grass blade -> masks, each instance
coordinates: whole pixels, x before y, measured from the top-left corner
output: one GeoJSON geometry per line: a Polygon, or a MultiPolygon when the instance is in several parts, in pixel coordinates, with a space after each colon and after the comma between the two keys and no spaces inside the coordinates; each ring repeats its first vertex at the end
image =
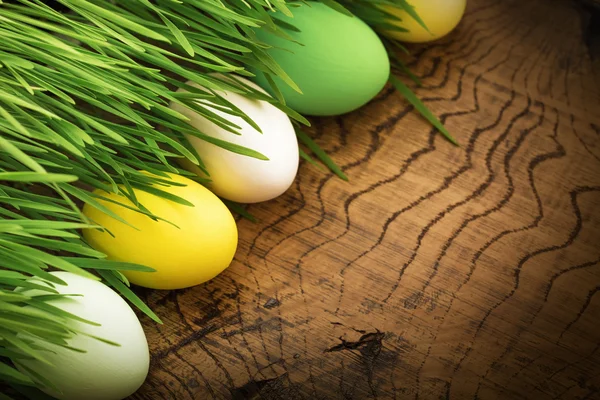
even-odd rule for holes
{"type": "Polygon", "coordinates": [[[299,129],[296,129],[296,133],[301,142],[305,144],[327,167],[339,177],[344,180],[348,182],[348,178],[337,164],[326,154],[324,150],[319,147],[306,133],[299,129]]]}
{"type": "Polygon", "coordinates": [[[452,143],[457,146],[459,146],[458,142],[456,141],[443,125],[420,100],[402,81],[390,75],[390,81],[395,88],[414,106],[416,110],[436,128],[441,133],[452,143]]]}

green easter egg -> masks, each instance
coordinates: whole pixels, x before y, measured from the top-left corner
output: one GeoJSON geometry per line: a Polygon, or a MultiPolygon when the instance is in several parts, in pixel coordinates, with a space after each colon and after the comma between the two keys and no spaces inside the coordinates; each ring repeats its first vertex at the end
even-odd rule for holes
{"type": "MultiPolygon", "coordinates": [[[[359,18],[345,15],[319,2],[309,2],[298,7],[291,8],[293,19],[277,12],[277,18],[296,27],[300,32],[287,29],[285,31],[296,43],[277,36],[262,29],[256,31],[258,39],[274,47],[268,52],[298,86],[303,93],[298,92],[278,78],[274,79],[288,106],[302,114],[320,116],[340,115],[355,110],[370,101],[384,86],[389,76],[390,65],[387,53],[377,34],[359,18]]],[[[272,90],[262,72],[257,72],[256,83],[273,94],[272,90]]]]}

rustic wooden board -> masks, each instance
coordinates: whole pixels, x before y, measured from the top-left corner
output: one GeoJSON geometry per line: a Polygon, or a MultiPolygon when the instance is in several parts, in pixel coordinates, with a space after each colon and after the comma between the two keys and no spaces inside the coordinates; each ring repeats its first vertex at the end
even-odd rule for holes
{"type": "Polygon", "coordinates": [[[455,33],[438,43],[415,48],[411,66],[424,83],[417,93],[463,145],[455,148],[437,134],[389,87],[376,100],[353,114],[338,118],[316,120],[311,133],[352,179],[349,184],[305,162],[294,187],[277,200],[248,208],[260,222],[239,221],[240,243],[234,263],[226,272],[207,284],[186,290],[141,293],[165,322],[162,326],[143,320],[152,352],[152,369],[148,380],[134,399],[368,399],[464,399],[600,399],[600,183],[600,81],[581,38],[581,21],[575,2],[544,0],[518,1],[470,0],[466,17],[455,33]]]}

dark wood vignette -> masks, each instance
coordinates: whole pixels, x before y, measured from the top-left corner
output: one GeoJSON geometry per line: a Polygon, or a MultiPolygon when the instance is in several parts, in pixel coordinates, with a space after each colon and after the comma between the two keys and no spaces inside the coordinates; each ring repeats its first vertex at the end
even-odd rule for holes
{"type": "Polygon", "coordinates": [[[424,47],[415,47],[411,66],[424,83],[417,93],[463,145],[455,148],[438,135],[390,88],[361,110],[341,118],[316,120],[311,133],[352,179],[349,184],[304,162],[294,188],[274,201],[248,207],[260,222],[239,221],[240,245],[232,266],[215,280],[193,289],[169,292],[141,292],[165,324],[143,320],[153,356],[149,379],[133,399],[600,399],[600,76],[584,44],[581,12],[575,1],[534,0],[524,1],[470,0],[464,21],[450,37],[424,47]]]}

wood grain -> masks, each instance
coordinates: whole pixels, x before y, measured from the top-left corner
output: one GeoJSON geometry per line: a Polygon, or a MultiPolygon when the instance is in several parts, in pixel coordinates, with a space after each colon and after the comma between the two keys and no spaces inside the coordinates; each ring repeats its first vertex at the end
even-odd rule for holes
{"type": "Polygon", "coordinates": [[[240,245],[232,266],[212,282],[188,290],[141,293],[165,322],[162,326],[143,320],[153,356],[150,377],[134,399],[600,399],[600,82],[581,35],[581,18],[575,2],[554,0],[507,1],[470,0],[465,18],[456,31],[440,42],[412,49],[411,66],[424,83],[416,92],[462,144],[455,148],[429,127],[390,87],[364,108],[344,117],[315,120],[311,133],[351,178],[348,183],[305,163],[293,188],[275,201],[248,207],[259,223],[239,219],[240,245]]]}

